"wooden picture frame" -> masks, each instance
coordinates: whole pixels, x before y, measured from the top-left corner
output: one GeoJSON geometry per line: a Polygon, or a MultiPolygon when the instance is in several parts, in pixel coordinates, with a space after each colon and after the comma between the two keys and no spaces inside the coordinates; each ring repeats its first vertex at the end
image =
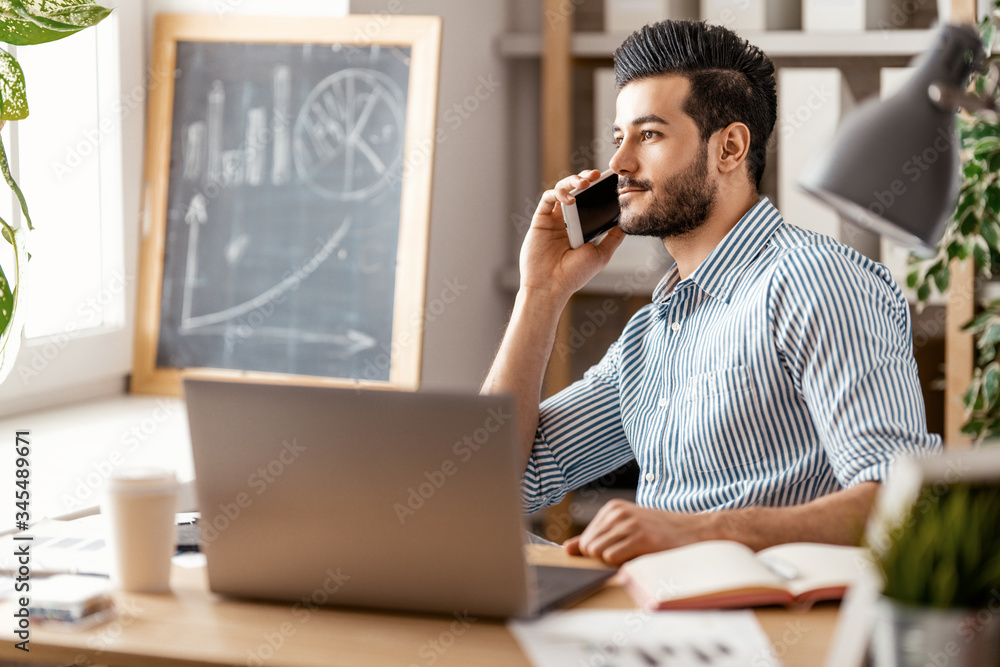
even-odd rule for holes
{"type": "Polygon", "coordinates": [[[285,382],[414,390],[419,386],[441,33],[441,17],[356,15],[338,18],[303,18],[161,14],[155,20],[147,122],[144,211],[141,238],[132,392],[180,395],[182,373],[285,382]],[[275,67],[269,101],[226,117],[257,84],[262,62],[279,52],[295,62],[275,67]],[[337,285],[337,276],[362,263],[363,248],[347,246],[375,218],[380,226],[377,248],[387,256],[364,266],[348,286],[337,285]],[[296,262],[283,246],[295,244],[297,214],[303,227],[337,219],[336,233],[317,235],[296,262]],[[270,288],[249,295],[253,282],[269,271],[270,288]],[[352,329],[369,316],[378,335],[352,329]],[[206,119],[193,121],[191,98],[197,98],[206,119]],[[258,336],[261,352],[239,338],[243,331],[248,342],[258,336]],[[382,288],[374,297],[364,291],[380,280],[382,288]],[[295,350],[292,361],[281,358],[281,350],[295,350]],[[233,140],[233,125],[248,127],[233,140]],[[265,322],[254,328],[247,312],[265,322]],[[271,160],[271,181],[261,162],[271,160]],[[269,113],[279,125],[263,126],[269,113]],[[250,228],[237,235],[225,226],[250,228]],[[387,207],[369,215],[367,205],[387,207]],[[244,70],[223,69],[236,61],[244,70]],[[360,275],[370,267],[375,277],[360,275]]]}

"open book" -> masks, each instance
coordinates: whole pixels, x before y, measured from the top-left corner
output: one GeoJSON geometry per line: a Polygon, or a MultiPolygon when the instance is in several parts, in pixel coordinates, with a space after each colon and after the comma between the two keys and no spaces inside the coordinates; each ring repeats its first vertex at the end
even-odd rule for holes
{"type": "Polygon", "coordinates": [[[864,548],[812,543],[788,543],[755,552],[743,544],[731,541],[708,541],[638,557],[622,566],[619,575],[623,585],[640,606],[649,609],[697,609],[767,605],[786,605],[840,599],[848,586],[857,581],[866,573],[872,574],[874,566],[864,548]]]}

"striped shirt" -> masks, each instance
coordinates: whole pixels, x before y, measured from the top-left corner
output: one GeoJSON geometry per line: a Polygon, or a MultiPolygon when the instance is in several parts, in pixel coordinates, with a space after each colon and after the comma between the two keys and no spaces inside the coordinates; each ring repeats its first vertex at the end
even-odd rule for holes
{"type": "Polygon", "coordinates": [[[638,505],[680,512],[699,512],[756,505],[781,506],[798,504],[864,481],[883,480],[894,457],[902,453],[928,453],[941,449],[940,437],[927,432],[923,401],[912,350],[909,306],[886,268],[833,239],[787,224],[767,198],[760,198],[692,274],[681,281],[675,264],[655,288],[652,301],[634,316],[600,362],[585,373],[584,378],[542,403],[533,451],[521,483],[526,512],[558,502],[568,491],[603,476],[635,457],[641,470],[636,500],[638,505]]]}

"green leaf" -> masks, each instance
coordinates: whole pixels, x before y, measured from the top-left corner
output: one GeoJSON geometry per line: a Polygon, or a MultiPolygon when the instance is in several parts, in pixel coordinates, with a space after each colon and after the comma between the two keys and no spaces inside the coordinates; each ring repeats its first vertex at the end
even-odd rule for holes
{"type": "Polygon", "coordinates": [[[0,171],[11,189],[14,191],[19,201],[21,210],[29,230],[34,229],[30,216],[27,209],[27,205],[23,194],[21,190],[11,174],[5,150],[0,140],[0,171]]]}
{"type": "Polygon", "coordinates": [[[984,222],[980,229],[980,233],[991,249],[997,249],[1000,245],[1000,236],[998,233],[997,226],[994,220],[990,220],[984,222]]]}
{"type": "Polygon", "coordinates": [[[991,264],[990,256],[987,250],[978,245],[973,247],[973,254],[976,265],[980,268],[989,268],[991,264]]]}
{"type": "Polygon", "coordinates": [[[971,162],[966,164],[963,170],[963,173],[966,179],[978,179],[984,173],[982,167],[977,163],[971,162]]]}
{"type": "Polygon", "coordinates": [[[1000,138],[994,137],[984,137],[976,142],[973,147],[973,157],[980,160],[990,158],[995,151],[1000,150],[1000,138]]]}
{"type": "Polygon", "coordinates": [[[930,297],[931,291],[931,287],[929,283],[925,283],[919,287],[917,291],[917,297],[919,301],[926,301],[930,297]]]}
{"type": "MultiPolygon", "coordinates": [[[[961,223],[959,228],[962,235],[967,237],[974,235],[981,224],[981,220],[974,208],[969,208],[962,218],[961,223]]],[[[961,251],[959,255],[961,258],[961,251]]]]}
{"type": "Polygon", "coordinates": [[[2,105],[0,116],[3,120],[19,120],[28,116],[28,106],[23,72],[17,60],[7,52],[0,48],[0,101],[2,105]]]}
{"type": "Polygon", "coordinates": [[[14,309],[14,294],[3,271],[3,267],[0,265],[0,332],[5,331],[13,315],[14,309]]]}
{"type": "Polygon", "coordinates": [[[982,336],[978,344],[983,347],[995,345],[1000,341],[1000,323],[995,323],[988,327],[988,328],[982,336]]]}
{"type": "MultiPolygon", "coordinates": [[[[19,306],[19,300],[23,290],[27,261],[26,241],[27,231],[24,227],[14,230],[0,217],[0,226],[3,230],[5,237],[12,239],[14,248],[14,268],[15,286],[10,292],[9,298],[3,299],[4,303],[10,303],[9,314],[4,317],[8,321],[0,330],[0,381],[5,378],[12,368],[21,344],[21,334],[24,322],[24,308],[19,306]]],[[[4,284],[9,286],[5,276],[4,284]]]]}
{"type": "Polygon", "coordinates": [[[977,330],[996,316],[996,313],[985,311],[975,316],[971,321],[962,326],[962,330],[977,330]]]}
{"type": "Polygon", "coordinates": [[[1000,369],[994,364],[985,371],[983,384],[984,390],[984,398],[988,406],[993,406],[1000,394],[1000,369]]]}
{"type": "Polygon", "coordinates": [[[933,276],[934,282],[939,292],[943,293],[947,290],[950,280],[950,274],[948,265],[944,265],[941,270],[934,273],[933,276]]]}
{"type": "Polygon", "coordinates": [[[98,23],[110,14],[111,10],[98,5],[91,0],[12,0],[15,4],[15,9],[20,17],[33,22],[42,27],[57,31],[75,32],[98,23]]]}
{"type": "Polygon", "coordinates": [[[0,0],[0,41],[19,46],[38,44],[58,40],[88,27],[94,26],[112,11],[89,0],[0,0]]]}

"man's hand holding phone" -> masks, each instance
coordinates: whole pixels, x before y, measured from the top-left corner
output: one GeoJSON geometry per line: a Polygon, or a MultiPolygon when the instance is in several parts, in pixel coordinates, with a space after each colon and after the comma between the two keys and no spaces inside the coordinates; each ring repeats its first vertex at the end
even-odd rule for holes
{"type": "MultiPolygon", "coordinates": [[[[572,248],[566,225],[565,208],[578,202],[580,195],[603,176],[598,170],[586,170],[560,180],[554,188],[543,193],[534,215],[531,226],[522,245],[519,262],[522,288],[566,300],[583,286],[606,265],[624,238],[624,233],[614,224],[600,244],[584,243],[578,247],[572,248]]],[[[617,177],[612,174],[607,180],[617,184],[617,177]]],[[[615,204],[617,207],[617,194],[615,190],[615,204]]]]}

